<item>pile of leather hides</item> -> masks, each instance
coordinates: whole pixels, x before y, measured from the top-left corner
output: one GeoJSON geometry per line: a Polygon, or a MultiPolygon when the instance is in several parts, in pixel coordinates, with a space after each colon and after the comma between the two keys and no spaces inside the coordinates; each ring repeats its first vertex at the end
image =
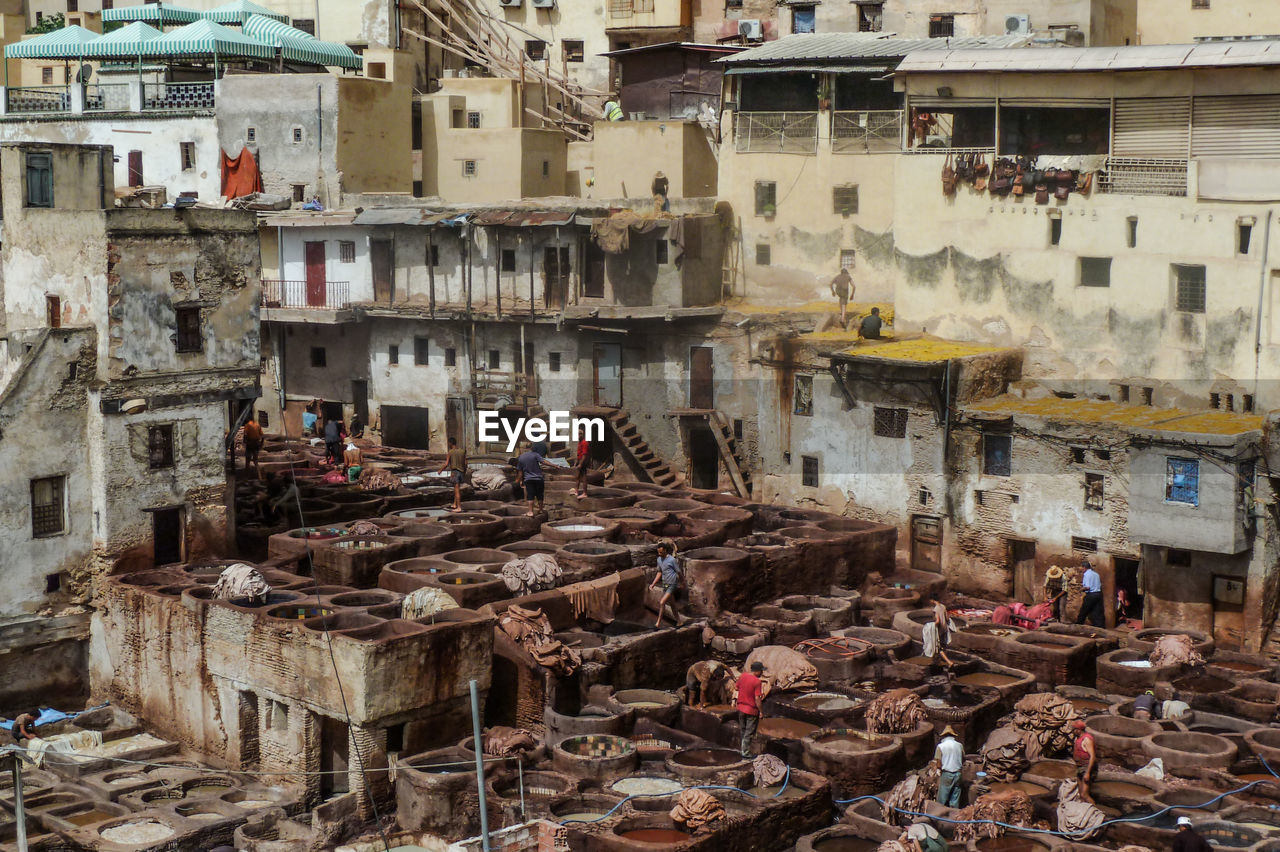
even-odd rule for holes
{"type": "Polygon", "coordinates": [[[513,559],[505,564],[501,570],[500,575],[508,589],[518,596],[532,592],[554,588],[562,574],[561,568],[552,556],[542,553],[534,553],[526,557],[513,559]]]}
{"type": "Polygon", "coordinates": [[[442,589],[433,587],[423,587],[407,594],[401,601],[401,617],[410,620],[427,617],[441,611],[458,607],[457,602],[442,589]]]}
{"type": "Polygon", "coordinates": [[[1205,661],[1201,654],[1195,651],[1191,637],[1185,634],[1167,634],[1158,639],[1153,650],[1148,657],[1152,667],[1157,667],[1173,665],[1202,665],[1205,661]]]}
{"type": "Polygon", "coordinates": [[[537,746],[536,741],[531,733],[522,729],[504,726],[495,726],[486,730],[483,735],[484,753],[491,756],[508,756],[521,752],[534,750],[537,746]]]}
{"type": "Polygon", "coordinates": [[[922,722],[927,721],[927,711],[919,695],[909,689],[899,688],[888,691],[871,702],[866,711],[866,727],[869,732],[883,734],[906,733],[912,731],[922,722]]]}
{"type": "Polygon", "coordinates": [[[245,563],[233,563],[222,571],[212,593],[215,599],[226,600],[245,597],[254,598],[265,598],[271,589],[258,569],[245,563]]]}
{"type": "Polygon", "coordinates": [[[1058,829],[1070,835],[1072,839],[1081,840],[1087,839],[1097,834],[1107,817],[1099,808],[1080,797],[1078,782],[1074,780],[1065,780],[1060,785],[1058,791],[1057,817],[1058,829]]]}
{"type": "Polygon", "coordinates": [[[357,485],[360,490],[368,491],[394,490],[401,487],[402,481],[384,468],[378,468],[374,469],[364,468],[361,472],[357,485]]]}
{"type": "Polygon", "coordinates": [[[581,666],[581,659],[578,653],[553,637],[549,621],[541,609],[526,609],[512,604],[499,618],[499,626],[508,637],[518,644],[541,665],[552,670],[555,675],[563,677],[573,674],[581,666]]]}
{"type": "Polygon", "coordinates": [[[366,520],[354,522],[348,529],[349,534],[357,536],[378,535],[383,532],[382,528],[372,521],[366,520]]]}
{"type": "Polygon", "coordinates": [[[727,815],[721,803],[715,797],[700,789],[688,788],[681,793],[669,815],[673,821],[686,827],[695,830],[711,822],[726,819],[727,815]]]}
{"type": "Polygon", "coordinates": [[[927,803],[936,798],[939,789],[940,771],[936,764],[931,763],[924,769],[908,776],[892,788],[884,798],[882,806],[882,817],[888,825],[903,825],[911,822],[915,817],[899,812],[924,813],[927,803]]]}
{"type": "Polygon", "coordinates": [[[983,761],[983,768],[992,782],[1013,782],[1018,780],[1021,774],[1030,764],[1026,757],[1023,732],[1011,726],[1006,725],[993,730],[980,750],[983,761]]]}
{"type": "Polygon", "coordinates": [[[802,654],[784,646],[760,646],[751,652],[742,671],[750,671],[754,662],[761,662],[765,667],[765,678],[772,682],[771,691],[779,692],[789,690],[815,690],[818,686],[818,671],[802,654]]]}
{"type": "Polygon", "coordinates": [[[1024,697],[1015,704],[1014,726],[1022,733],[1025,756],[1028,761],[1034,762],[1044,754],[1057,755],[1067,751],[1074,741],[1073,723],[1079,718],[1079,714],[1068,699],[1053,693],[1035,693],[1024,697]]]}
{"type": "Polygon", "coordinates": [[[1005,829],[995,822],[1024,826],[1032,824],[1033,810],[1030,798],[1019,789],[981,795],[974,803],[959,811],[953,818],[962,822],[957,826],[954,836],[956,840],[964,841],[981,837],[994,837],[1004,833],[1005,829]]]}
{"type": "Polygon", "coordinates": [[[470,476],[472,484],[478,490],[492,490],[504,487],[509,482],[501,467],[488,465],[473,470],[470,476]]]}
{"type": "Polygon", "coordinates": [[[788,769],[785,763],[776,756],[768,754],[762,754],[753,759],[752,768],[755,786],[770,787],[779,784],[787,777],[788,769]]]}

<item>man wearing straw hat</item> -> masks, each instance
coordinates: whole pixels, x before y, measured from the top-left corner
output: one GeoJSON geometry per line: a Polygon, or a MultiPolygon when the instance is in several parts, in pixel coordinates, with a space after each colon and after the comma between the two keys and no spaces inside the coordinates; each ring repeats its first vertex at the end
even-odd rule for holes
{"type": "Polygon", "coordinates": [[[1066,593],[1065,572],[1060,566],[1054,565],[1047,570],[1044,585],[1045,601],[1051,605],[1054,618],[1060,622],[1065,622],[1064,603],[1066,593]]]}
{"type": "Polygon", "coordinates": [[[937,798],[938,803],[951,808],[960,808],[961,796],[961,772],[964,750],[953,727],[949,725],[942,730],[942,738],[935,751],[934,759],[938,761],[940,766],[940,777],[937,798]]]}

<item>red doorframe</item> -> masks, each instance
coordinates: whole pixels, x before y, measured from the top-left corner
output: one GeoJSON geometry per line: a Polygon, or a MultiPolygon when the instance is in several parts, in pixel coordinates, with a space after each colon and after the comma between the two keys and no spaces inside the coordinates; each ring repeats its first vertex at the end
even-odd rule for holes
{"type": "Polygon", "coordinates": [[[306,304],[310,307],[324,307],[326,303],[326,264],[325,241],[306,241],[304,245],[306,296],[306,304]]]}

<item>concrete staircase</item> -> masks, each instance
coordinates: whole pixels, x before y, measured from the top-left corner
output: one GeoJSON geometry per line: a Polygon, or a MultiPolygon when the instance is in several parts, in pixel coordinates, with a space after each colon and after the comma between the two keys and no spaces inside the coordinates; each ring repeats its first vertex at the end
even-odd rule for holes
{"type": "Polygon", "coordinates": [[[574,417],[602,417],[617,439],[615,443],[629,455],[636,473],[648,481],[667,487],[676,487],[684,482],[683,477],[672,470],[671,466],[657,455],[639,433],[637,427],[630,422],[628,412],[623,409],[588,407],[580,407],[572,411],[574,417]]]}

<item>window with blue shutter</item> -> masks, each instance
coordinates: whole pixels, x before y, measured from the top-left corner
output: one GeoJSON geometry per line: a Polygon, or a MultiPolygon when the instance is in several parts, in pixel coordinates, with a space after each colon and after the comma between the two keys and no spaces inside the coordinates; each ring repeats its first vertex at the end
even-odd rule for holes
{"type": "Polygon", "coordinates": [[[48,208],[53,207],[52,163],[50,153],[44,152],[29,152],[26,156],[27,207],[48,208]]]}
{"type": "Polygon", "coordinates": [[[1194,459],[1167,458],[1166,487],[1166,502],[1185,504],[1198,507],[1198,489],[1199,461],[1194,459]]]}

